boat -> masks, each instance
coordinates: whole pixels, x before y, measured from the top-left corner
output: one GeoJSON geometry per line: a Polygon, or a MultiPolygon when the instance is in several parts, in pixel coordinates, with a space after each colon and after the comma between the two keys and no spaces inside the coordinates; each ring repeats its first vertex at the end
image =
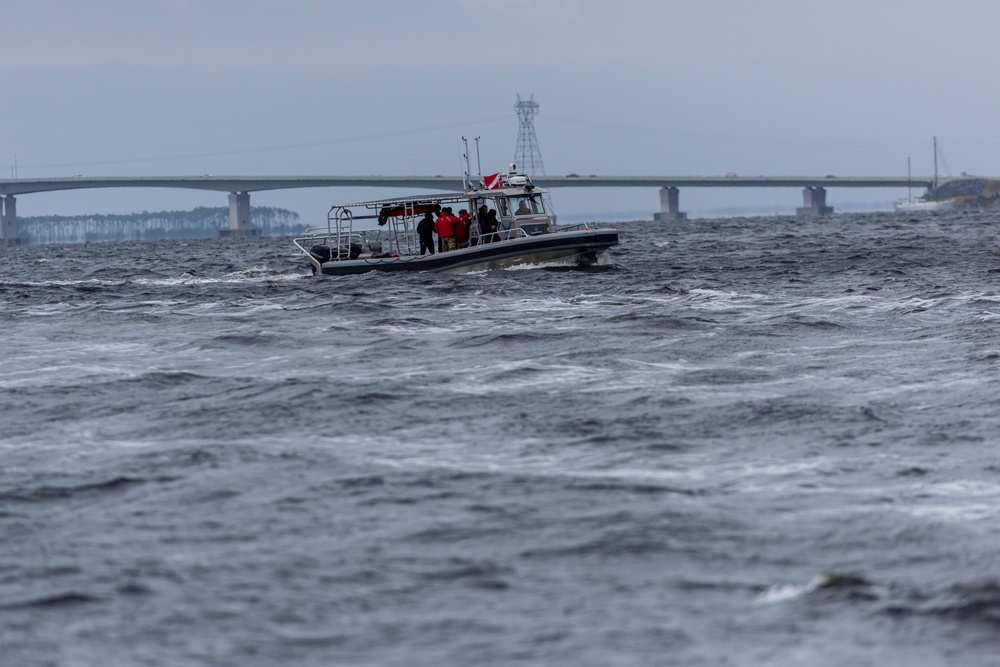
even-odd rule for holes
{"type": "Polygon", "coordinates": [[[897,212],[941,211],[954,209],[956,202],[953,200],[936,200],[919,198],[915,200],[909,199],[895,202],[894,207],[897,212]]]}
{"type": "MultiPolygon", "coordinates": [[[[895,211],[902,212],[941,211],[956,209],[956,202],[953,198],[942,197],[938,177],[938,143],[935,135],[933,139],[934,171],[933,184],[926,194],[915,200],[910,196],[906,199],[895,202],[894,207],[895,211]]],[[[908,183],[910,180],[910,161],[908,157],[907,162],[908,183]]]]}
{"type": "Polygon", "coordinates": [[[524,266],[557,264],[587,266],[599,263],[607,250],[619,242],[618,231],[598,229],[590,223],[556,228],[545,208],[544,189],[534,186],[527,175],[518,172],[513,164],[508,172],[492,174],[473,184],[466,175],[463,191],[399,197],[330,206],[325,227],[311,229],[292,241],[308,260],[314,275],[345,275],[371,272],[424,271],[459,274],[524,266]],[[416,230],[417,223],[429,212],[433,215],[445,209],[465,209],[469,215],[469,238],[464,247],[422,255],[416,230]],[[482,206],[496,211],[498,224],[495,231],[480,234],[479,211],[482,206]],[[364,224],[377,221],[379,229],[358,229],[364,224]]]}

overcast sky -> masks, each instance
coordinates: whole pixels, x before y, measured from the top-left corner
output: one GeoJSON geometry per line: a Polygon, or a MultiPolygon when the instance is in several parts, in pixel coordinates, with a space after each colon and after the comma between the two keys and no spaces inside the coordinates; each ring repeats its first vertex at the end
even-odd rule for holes
{"type": "MultiPolygon", "coordinates": [[[[943,152],[942,170],[1000,176],[1000,139],[993,130],[1000,107],[1000,87],[991,79],[1000,35],[1000,3],[996,0],[697,0],[396,0],[5,0],[0,38],[0,177],[18,176],[459,174],[459,137],[481,136],[483,169],[491,173],[512,161],[518,128],[513,106],[518,94],[541,104],[535,125],[547,174],[656,175],[770,174],[905,175],[909,157],[915,175],[933,172],[932,137],[937,135],[943,152]]],[[[111,190],[20,196],[18,215],[125,212],[226,204],[225,194],[167,190],[111,190]]],[[[655,211],[660,204],[656,190],[556,190],[558,212],[655,211]]],[[[366,190],[310,190],[253,194],[252,204],[283,206],[318,221],[332,202],[398,194],[366,190]]],[[[710,211],[739,199],[765,206],[799,204],[797,191],[681,190],[682,209],[710,211]]],[[[847,190],[827,193],[830,204],[906,194],[847,190]]]]}

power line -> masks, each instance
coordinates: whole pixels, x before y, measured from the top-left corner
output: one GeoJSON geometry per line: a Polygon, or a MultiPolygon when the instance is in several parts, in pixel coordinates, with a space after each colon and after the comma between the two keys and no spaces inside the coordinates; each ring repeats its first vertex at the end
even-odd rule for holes
{"type": "Polygon", "coordinates": [[[105,160],[62,163],[20,165],[20,168],[41,169],[147,163],[234,156],[294,150],[341,144],[354,143],[418,134],[470,126],[478,127],[485,124],[509,120],[508,116],[484,119],[390,132],[318,141],[201,153],[181,154],[169,156],[136,157],[105,160]]]}
{"type": "MultiPolygon", "coordinates": [[[[796,139],[700,132],[626,125],[605,122],[546,115],[545,121],[587,127],[608,131],[719,144],[741,145],[816,151],[826,151],[846,153],[896,155],[913,151],[918,142],[871,142],[846,140],[796,139]]],[[[1000,144],[985,142],[969,143],[949,142],[949,148],[956,154],[985,157],[997,155],[1000,151],[1000,144]]],[[[925,151],[921,148],[921,153],[930,152],[929,148],[925,151]]]]}

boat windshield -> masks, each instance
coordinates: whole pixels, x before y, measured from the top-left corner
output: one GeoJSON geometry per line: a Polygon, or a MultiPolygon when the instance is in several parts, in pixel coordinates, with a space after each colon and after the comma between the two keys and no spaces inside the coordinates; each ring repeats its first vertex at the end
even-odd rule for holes
{"type": "Polygon", "coordinates": [[[511,198],[511,204],[514,209],[514,215],[535,215],[544,213],[544,205],[540,196],[517,196],[511,198]]]}

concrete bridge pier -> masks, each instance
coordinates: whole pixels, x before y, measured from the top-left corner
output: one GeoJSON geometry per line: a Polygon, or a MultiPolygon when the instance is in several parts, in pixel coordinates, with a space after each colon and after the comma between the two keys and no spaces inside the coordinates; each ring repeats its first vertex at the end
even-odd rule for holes
{"type": "Polygon", "coordinates": [[[14,195],[4,195],[2,199],[0,215],[0,245],[6,246],[27,245],[28,238],[20,235],[17,221],[16,210],[16,199],[14,195]]]}
{"type": "Polygon", "coordinates": [[[687,214],[679,210],[679,188],[674,186],[660,187],[660,193],[661,211],[654,215],[654,220],[658,220],[668,222],[675,222],[683,220],[687,218],[687,214]]]}
{"type": "Polygon", "coordinates": [[[220,237],[234,237],[261,236],[261,229],[251,227],[251,219],[250,196],[248,192],[230,192],[229,197],[229,229],[220,230],[220,237]]]}
{"type": "Polygon", "coordinates": [[[803,188],[803,206],[796,209],[796,214],[800,216],[806,216],[827,215],[833,213],[833,207],[826,205],[826,189],[822,187],[813,186],[803,188]]]}

